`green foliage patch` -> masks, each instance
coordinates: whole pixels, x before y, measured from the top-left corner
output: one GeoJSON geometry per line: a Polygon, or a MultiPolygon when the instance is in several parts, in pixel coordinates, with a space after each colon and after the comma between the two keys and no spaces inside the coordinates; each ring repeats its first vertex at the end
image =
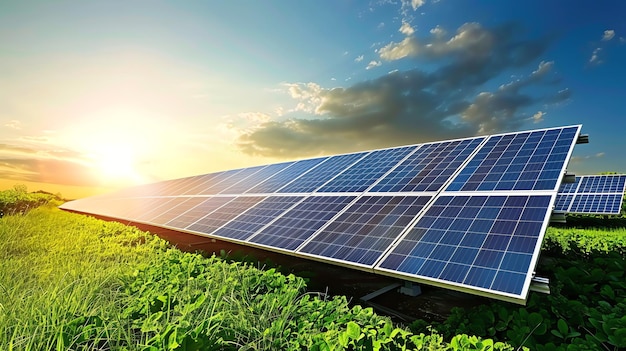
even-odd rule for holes
{"type": "Polygon", "coordinates": [[[15,185],[13,188],[0,191],[0,212],[4,215],[9,215],[21,213],[24,213],[30,210],[51,202],[60,200],[58,196],[42,192],[37,192],[29,193],[26,186],[22,185],[15,185]]]}

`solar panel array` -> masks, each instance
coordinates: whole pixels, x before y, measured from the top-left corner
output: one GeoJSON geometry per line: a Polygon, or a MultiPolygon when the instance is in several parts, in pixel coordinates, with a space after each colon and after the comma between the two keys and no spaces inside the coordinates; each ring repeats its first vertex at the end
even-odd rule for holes
{"type": "Polygon", "coordinates": [[[570,213],[593,214],[610,214],[619,215],[621,212],[622,202],[626,184],[626,175],[597,175],[593,176],[580,176],[576,178],[574,183],[565,183],[560,186],[555,205],[555,210],[570,213]]]}
{"type": "Polygon", "coordinates": [[[60,208],[158,226],[350,267],[520,303],[525,302],[540,246],[562,177],[580,130],[579,125],[420,144],[260,166],[177,179],[127,189],[110,194],[66,203],[60,208]]]}

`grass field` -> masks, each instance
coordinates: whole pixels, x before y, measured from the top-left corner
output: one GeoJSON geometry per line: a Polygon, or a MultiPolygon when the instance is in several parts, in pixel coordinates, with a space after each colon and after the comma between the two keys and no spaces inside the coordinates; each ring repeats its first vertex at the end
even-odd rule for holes
{"type": "Polygon", "coordinates": [[[534,350],[619,350],[626,347],[626,264],[624,252],[626,233],[624,228],[601,229],[549,228],[539,269],[550,273],[552,295],[532,294],[526,307],[499,302],[466,310],[456,309],[446,321],[435,325],[419,320],[406,327],[393,324],[387,317],[377,315],[371,309],[349,305],[345,298],[307,292],[305,281],[299,277],[281,274],[272,269],[263,271],[243,263],[230,263],[216,258],[181,252],[155,236],[132,227],[57,210],[53,197],[47,197],[50,204],[34,208],[30,204],[24,214],[9,215],[0,220],[0,350],[379,350],[512,350],[514,346],[524,345],[534,350]]]}

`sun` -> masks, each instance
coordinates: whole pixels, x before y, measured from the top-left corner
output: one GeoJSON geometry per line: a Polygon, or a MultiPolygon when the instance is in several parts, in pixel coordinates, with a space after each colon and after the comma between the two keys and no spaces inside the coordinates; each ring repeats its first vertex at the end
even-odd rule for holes
{"type": "Polygon", "coordinates": [[[136,169],[135,151],[133,146],[129,144],[120,144],[109,143],[102,144],[96,148],[93,152],[94,165],[99,177],[104,183],[113,184],[135,184],[140,182],[140,176],[136,169]]]}

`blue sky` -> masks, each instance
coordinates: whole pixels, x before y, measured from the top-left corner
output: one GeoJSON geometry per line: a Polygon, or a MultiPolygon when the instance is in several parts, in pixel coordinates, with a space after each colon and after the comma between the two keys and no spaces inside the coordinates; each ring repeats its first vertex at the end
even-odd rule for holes
{"type": "Polygon", "coordinates": [[[583,132],[590,135],[590,144],[577,146],[568,169],[581,175],[609,171],[626,173],[624,150],[626,54],[626,2],[532,1],[519,2],[439,0],[375,1],[202,1],[174,2],[148,1],[25,1],[0,3],[0,163],[0,187],[22,182],[34,187],[83,194],[133,184],[320,155],[478,135],[583,123],[583,132]]]}

